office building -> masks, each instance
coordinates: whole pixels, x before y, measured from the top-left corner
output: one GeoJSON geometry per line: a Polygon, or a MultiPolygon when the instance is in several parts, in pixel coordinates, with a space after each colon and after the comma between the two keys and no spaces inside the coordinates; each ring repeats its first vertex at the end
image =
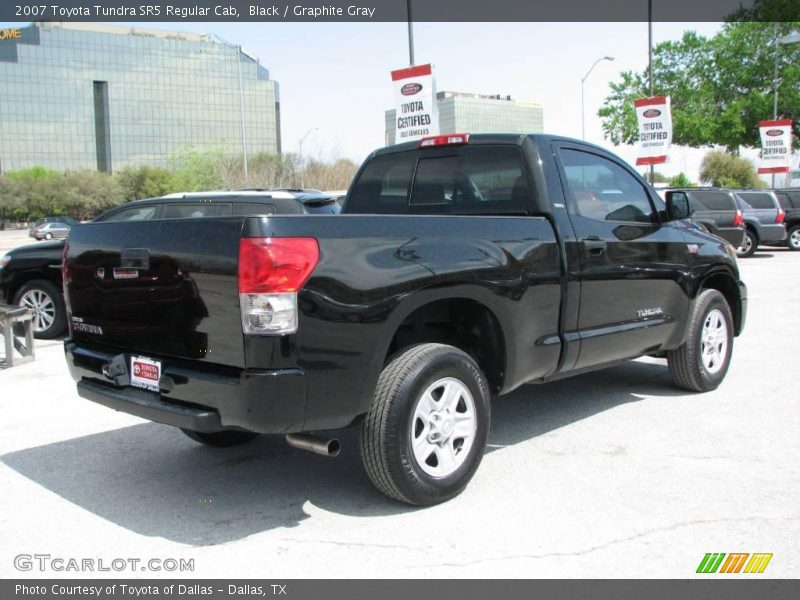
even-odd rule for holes
{"type": "Polygon", "coordinates": [[[4,87],[0,106],[0,173],[38,165],[56,170],[89,169],[112,172],[126,165],[172,166],[175,157],[192,150],[220,149],[226,152],[280,153],[280,110],[278,85],[259,60],[240,48],[212,35],[83,23],[42,23],[6,32],[0,38],[0,83],[4,87]]]}
{"type": "MultiPolygon", "coordinates": [[[[510,96],[473,94],[447,91],[437,92],[437,104],[440,128],[440,133],[539,133],[543,131],[543,109],[540,104],[512,100],[510,96]]],[[[395,143],[396,118],[395,109],[385,111],[385,128],[386,144],[391,145],[395,143]]]]}

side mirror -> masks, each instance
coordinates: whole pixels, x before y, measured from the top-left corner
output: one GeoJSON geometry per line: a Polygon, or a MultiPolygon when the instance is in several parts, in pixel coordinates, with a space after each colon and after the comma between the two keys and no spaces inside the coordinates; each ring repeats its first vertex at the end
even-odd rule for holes
{"type": "Polygon", "coordinates": [[[690,218],[694,212],[692,208],[691,203],[686,193],[675,191],[670,191],[666,193],[666,200],[667,210],[670,220],[680,220],[690,218]]]}

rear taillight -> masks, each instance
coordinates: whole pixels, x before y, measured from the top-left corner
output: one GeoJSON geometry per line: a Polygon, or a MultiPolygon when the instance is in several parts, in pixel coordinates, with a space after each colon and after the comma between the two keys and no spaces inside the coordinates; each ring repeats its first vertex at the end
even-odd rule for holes
{"type": "Polygon", "coordinates": [[[775,222],[777,224],[782,224],[784,223],[785,215],[783,208],[779,208],[778,211],[775,222]]]}
{"type": "Polygon", "coordinates": [[[439,146],[462,145],[467,144],[469,140],[469,134],[448,134],[446,135],[441,135],[423,138],[418,143],[418,148],[433,147],[439,146]]]}
{"type": "Polygon", "coordinates": [[[735,217],[733,222],[733,226],[740,227],[744,225],[744,220],[743,213],[741,210],[737,209],[735,217]]]}
{"type": "Polygon", "coordinates": [[[298,312],[297,293],[307,281],[319,261],[319,248],[316,238],[245,238],[240,240],[239,251],[238,284],[243,331],[247,334],[276,335],[295,333],[298,325],[298,312]]]}

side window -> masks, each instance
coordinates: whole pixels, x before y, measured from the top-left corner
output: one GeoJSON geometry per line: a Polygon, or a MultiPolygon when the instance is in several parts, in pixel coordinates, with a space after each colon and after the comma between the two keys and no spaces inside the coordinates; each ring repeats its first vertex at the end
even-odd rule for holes
{"type": "Polygon", "coordinates": [[[763,193],[747,193],[741,195],[751,207],[757,209],[772,209],[776,208],[772,198],[769,194],[763,193]]]}
{"type": "Polygon", "coordinates": [[[616,163],[599,155],[572,149],[560,149],[560,155],[566,174],[572,212],[587,218],[603,221],[653,223],[655,219],[653,207],[643,185],[631,174],[616,163]]]}
{"type": "Polygon", "coordinates": [[[187,218],[193,218],[219,216],[225,216],[230,215],[231,210],[229,204],[206,203],[177,203],[173,204],[165,204],[160,218],[164,219],[187,218]]]}
{"type": "Polygon", "coordinates": [[[728,194],[723,192],[700,191],[693,194],[693,198],[695,202],[706,207],[706,210],[720,211],[735,210],[735,207],[732,200],[728,194]]]}
{"type": "Polygon", "coordinates": [[[119,211],[107,217],[99,219],[101,221],[136,221],[151,220],[155,219],[159,206],[157,205],[149,205],[147,206],[142,206],[119,211]]]}
{"type": "Polygon", "coordinates": [[[248,203],[234,202],[232,205],[232,216],[244,216],[266,214],[274,214],[276,211],[274,205],[254,203],[248,203]]]}

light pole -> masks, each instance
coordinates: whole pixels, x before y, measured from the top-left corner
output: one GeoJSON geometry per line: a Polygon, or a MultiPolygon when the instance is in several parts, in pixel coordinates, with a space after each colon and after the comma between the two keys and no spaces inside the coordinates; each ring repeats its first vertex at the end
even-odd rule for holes
{"type": "Polygon", "coordinates": [[[301,178],[300,187],[304,189],[304,181],[303,160],[302,147],[305,140],[313,131],[318,131],[320,128],[314,127],[306,131],[304,135],[299,139],[299,145],[298,156],[300,164],[301,170],[301,178]]]}
{"type": "Polygon", "coordinates": [[[413,30],[413,26],[411,4],[411,0],[407,0],[408,33],[409,55],[409,63],[412,68],[415,64],[414,51],[413,30]]]}
{"type": "Polygon", "coordinates": [[[248,166],[248,160],[246,138],[244,99],[243,90],[243,85],[241,61],[242,49],[241,45],[236,48],[237,58],[239,95],[240,107],[240,121],[241,137],[243,160],[243,171],[246,185],[249,179],[248,166]]]}
{"type": "MultiPolygon", "coordinates": [[[[778,116],[778,98],[779,76],[779,48],[781,44],[785,44],[800,43],[800,32],[795,32],[780,38],[777,37],[777,27],[776,25],[775,34],[775,52],[773,84],[774,93],[773,102],[773,120],[777,120],[778,116]]],[[[775,188],[775,175],[773,172],[772,177],[772,188],[775,188]]]]}
{"type": "Polygon", "coordinates": [[[581,80],[581,104],[582,126],[582,139],[585,140],[585,102],[584,85],[586,80],[589,76],[597,64],[605,60],[610,61],[614,61],[614,57],[609,56],[605,56],[596,60],[592,65],[586,74],[581,80]]]}

